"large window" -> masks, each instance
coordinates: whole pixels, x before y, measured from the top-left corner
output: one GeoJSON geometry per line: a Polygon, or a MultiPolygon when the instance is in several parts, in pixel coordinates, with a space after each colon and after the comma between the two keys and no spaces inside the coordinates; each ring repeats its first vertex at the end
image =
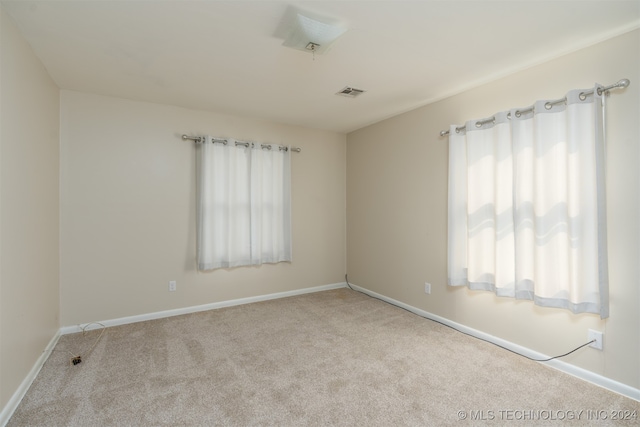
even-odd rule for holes
{"type": "Polygon", "coordinates": [[[599,313],[603,318],[608,316],[608,286],[604,170],[603,98],[597,89],[570,91],[564,99],[537,102],[533,107],[502,112],[487,120],[469,121],[463,129],[452,126],[449,132],[449,235],[448,277],[450,285],[465,285],[472,289],[490,290],[498,295],[534,300],[537,305],[565,308],[577,313],[584,312],[599,313]]]}
{"type": "Polygon", "coordinates": [[[198,196],[197,201],[198,269],[202,270],[291,261],[290,150],[282,146],[240,142],[229,139],[223,141],[205,137],[198,145],[198,196]]]}

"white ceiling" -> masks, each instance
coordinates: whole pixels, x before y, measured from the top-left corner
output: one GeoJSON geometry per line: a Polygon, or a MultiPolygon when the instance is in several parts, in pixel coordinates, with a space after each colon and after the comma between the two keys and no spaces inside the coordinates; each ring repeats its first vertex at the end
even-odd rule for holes
{"type": "Polygon", "coordinates": [[[1,1],[3,10],[10,15],[60,88],[226,113],[339,132],[348,132],[591,44],[640,27],[640,1],[354,1],[78,1],[19,1],[1,1]],[[349,30],[336,41],[328,53],[313,58],[311,54],[282,46],[280,32],[283,18],[292,6],[343,21],[349,30]],[[346,85],[368,91],[354,99],[334,95],[346,85]]]}

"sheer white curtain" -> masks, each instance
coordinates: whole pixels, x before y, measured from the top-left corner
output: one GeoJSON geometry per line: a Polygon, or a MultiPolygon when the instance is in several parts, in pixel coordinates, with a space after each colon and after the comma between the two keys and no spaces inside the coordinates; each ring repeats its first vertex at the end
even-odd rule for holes
{"type": "Polygon", "coordinates": [[[291,261],[291,237],[290,150],[275,145],[265,146],[258,144],[237,144],[233,139],[227,139],[227,144],[214,141],[208,136],[197,145],[198,187],[197,203],[198,269],[202,270],[287,261],[291,261]]]}
{"type": "Polygon", "coordinates": [[[575,313],[585,312],[598,313],[603,318],[608,317],[608,285],[604,166],[604,98],[596,89],[570,91],[564,100],[539,101],[531,108],[498,113],[493,120],[470,121],[458,133],[453,125],[449,132],[449,181],[448,282],[454,286],[465,285],[472,289],[490,290],[501,296],[534,300],[537,305],[569,309],[575,313]]]}

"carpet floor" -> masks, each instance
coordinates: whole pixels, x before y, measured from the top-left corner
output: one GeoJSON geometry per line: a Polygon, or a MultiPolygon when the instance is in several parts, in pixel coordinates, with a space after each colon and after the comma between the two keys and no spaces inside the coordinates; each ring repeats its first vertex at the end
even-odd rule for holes
{"type": "Polygon", "coordinates": [[[348,289],[340,289],[107,328],[80,365],[71,366],[69,356],[92,347],[102,330],[62,336],[7,426],[362,426],[631,425],[640,425],[640,402],[629,399],[380,301],[348,289]]]}

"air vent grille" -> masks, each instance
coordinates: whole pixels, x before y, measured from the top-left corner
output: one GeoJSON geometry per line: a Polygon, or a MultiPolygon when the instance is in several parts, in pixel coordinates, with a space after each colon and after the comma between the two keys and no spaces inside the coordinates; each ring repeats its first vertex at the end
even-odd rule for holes
{"type": "Polygon", "coordinates": [[[354,98],[360,95],[366,91],[352,87],[347,86],[335,94],[338,95],[353,98],[354,98]]]}

